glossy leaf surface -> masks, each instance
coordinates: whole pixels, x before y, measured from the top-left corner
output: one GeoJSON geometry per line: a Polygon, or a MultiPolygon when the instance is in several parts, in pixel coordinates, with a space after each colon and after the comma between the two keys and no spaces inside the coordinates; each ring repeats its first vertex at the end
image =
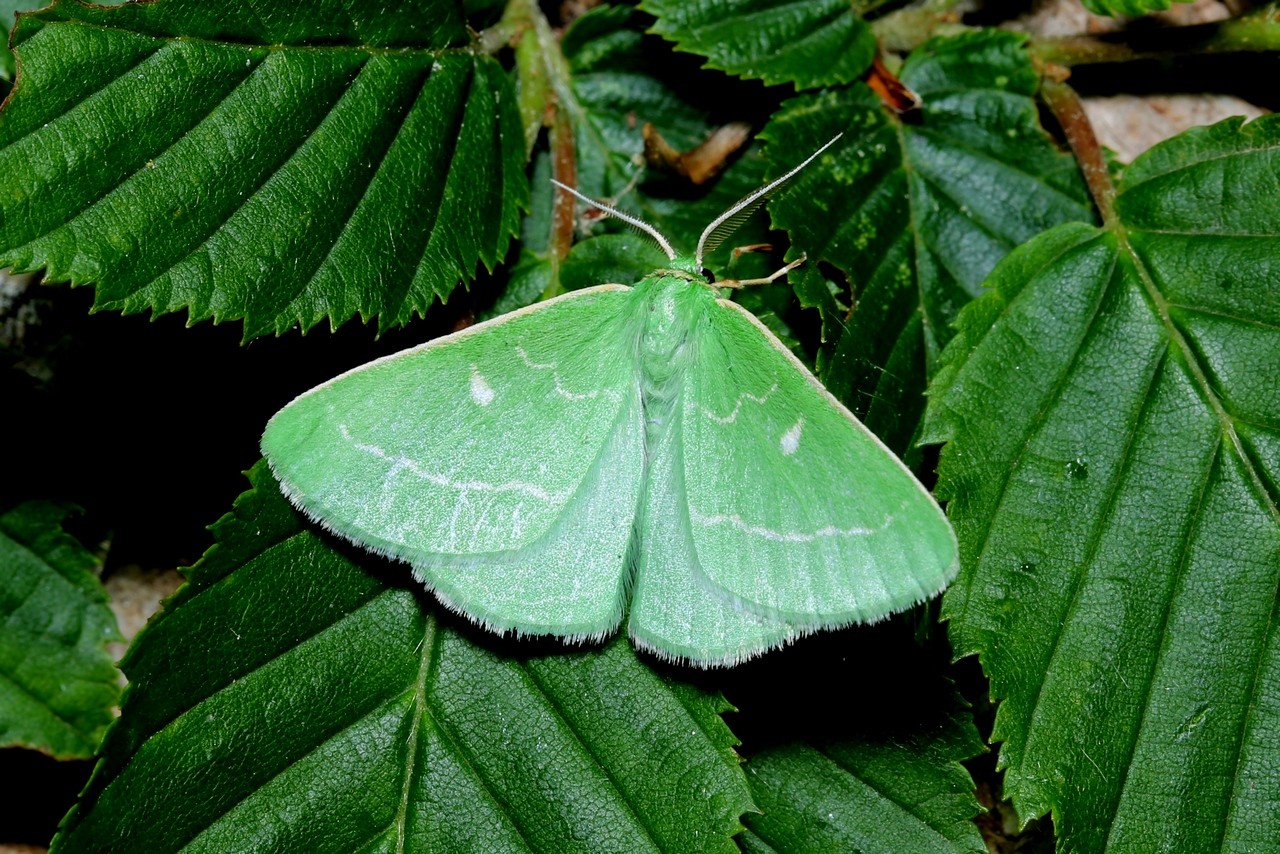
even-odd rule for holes
{"type": "Polygon", "coordinates": [[[502,257],[527,193],[522,132],[509,79],[495,61],[450,47],[467,38],[454,3],[388,4],[351,10],[342,5],[209,4],[165,0],[111,9],[64,3],[24,18],[13,39],[24,69],[0,120],[0,262],[22,269],[47,268],[49,279],[96,285],[96,307],[160,313],[185,309],[191,320],[244,320],[246,337],[377,315],[380,329],[405,323],[472,276],[480,262],[491,267],[502,257]]]}
{"type": "Polygon", "coordinates": [[[59,758],[82,758],[92,756],[112,715],[119,692],[118,673],[104,645],[120,639],[116,621],[107,604],[107,596],[94,571],[98,561],[59,526],[67,510],[47,502],[29,502],[0,515],[0,746],[21,746],[40,750],[59,758]]]}
{"type": "Polygon", "coordinates": [[[476,644],[433,604],[407,587],[408,574],[311,534],[281,497],[264,464],[250,472],[254,487],[215,528],[218,543],[190,573],[190,582],[137,642],[123,665],[132,685],[90,787],[66,822],[53,850],[244,851],[275,849],[318,851],[732,851],[739,814],[751,806],[730,733],[719,718],[725,702],[652,670],[621,641],[596,652],[504,645],[497,651],[476,644]]]}
{"type": "Polygon", "coordinates": [[[774,225],[787,231],[796,249],[807,253],[811,263],[792,277],[802,302],[822,312],[826,344],[819,358],[819,376],[899,453],[906,448],[922,410],[922,389],[957,311],[981,290],[983,279],[1010,249],[1054,224],[1092,217],[1074,160],[1059,150],[1040,125],[1034,96],[1039,83],[1020,35],[988,31],[932,40],[910,55],[900,77],[924,102],[916,114],[902,118],[885,110],[876,94],[862,84],[787,101],[763,132],[775,174],[784,171],[796,156],[844,132],[827,168],[801,173],[790,192],[770,205],[774,225]],[[846,278],[853,294],[828,286],[820,261],[831,265],[846,278]]]}
{"type": "Polygon", "coordinates": [[[1266,117],[1243,127],[1238,119],[1187,132],[1151,150],[1128,167],[1115,197],[1117,221],[1102,229],[1080,224],[1062,225],[1013,252],[989,279],[992,292],[965,310],[931,395],[925,439],[944,442],[939,485],[960,538],[964,570],[943,603],[957,654],[978,654],[1002,703],[995,725],[1008,792],[1024,818],[1051,810],[1064,850],[1272,850],[1280,846],[1280,753],[1280,647],[1276,634],[1280,560],[1280,384],[1280,207],[1280,122],[1266,117]]]}
{"type": "Polygon", "coordinates": [[[849,0],[819,0],[801,3],[786,0],[647,0],[640,7],[658,18],[651,30],[675,42],[678,49],[706,56],[709,66],[746,78],[758,78],[769,84],[792,83],[802,89],[849,82],[857,78],[871,63],[877,45],[870,28],[849,0]]]}
{"type": "Polygon", "coordinates": [[[960,762],[984,751],[969,710],[949,683],[936,676],[936,665],[916,654],[901,621],[898,626],[878,627],[861,635],[867,643],[849,647],[851,651],[870,648],[887,639],[902,641],[872,664],[855,655],[828,661],[825,671],[836,688],[822,688],[814,678],[814,655],[794,667],[811,670],[806,684],[791,685],[785,675],[777,680],[787,692],[785,717],[763,735],[775,743],[746,757],[745,767],[759,812],[746,815],[742,846],[746,852],[916,851],[981,852],[986,850],[972,819],[979,810],[972,780],[960,762]],[[878,684],[904,665],[912,670],[912,685],[894,684],[893,694],[883,693],[874,704],[842,704],[851,681],[878,684]]]}

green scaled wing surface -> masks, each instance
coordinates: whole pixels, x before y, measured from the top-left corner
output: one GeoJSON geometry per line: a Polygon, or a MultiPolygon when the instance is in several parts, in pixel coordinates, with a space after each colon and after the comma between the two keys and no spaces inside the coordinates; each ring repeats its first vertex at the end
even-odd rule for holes
{"type": "Polygon", "coordinates": [[[958,571],[954,536],[933,499],[895,456],[841,405],[756,318],[734,303],[720,299],[708,310],[696,360],[689,370],[683,414],[685,481],[693,543],[707,578],[749,609],[808,629],[875,620],[936,595],[958,571]]]}
{"type": "Polygon", "coordinates": [[[301,396],[272,419],[263,437],[263,448],[287,494],[309,515],[365,547],[409,562],[443,601],[492,629],[598,638],[616,628],[622,615],[627,554],[643,471],[643,436],[629,316],[631,288],[614,285],[579,291],[360,367],[301,396]]]}

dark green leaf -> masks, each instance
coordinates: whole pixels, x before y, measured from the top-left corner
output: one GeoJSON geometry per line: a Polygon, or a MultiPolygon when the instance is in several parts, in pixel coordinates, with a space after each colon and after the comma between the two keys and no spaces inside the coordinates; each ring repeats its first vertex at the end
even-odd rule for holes
{"type": "Polygon", "coordinates": [[[561,268],[561,283],[566,291],[607,283],[618,283],[631,285],[668,263],[666,256],[649,237],[630,233],[600,235],[575,244],[561,268]]]}
{"type": "Polygon", "coordinates": [[[957,310],[980,291],[983,278],[1010,249],[1056,223],[1091,217],[1086,192],[1073,160],[1057,149],[1040,125],[1034,95],[1039,81],[1018,34],[986,31],[930,41],[909,56],[901,77],[924,101],[911,123],[887,112],[864,84],[789,101],[764,131],[775,175],[843,131],[846,138],[796,178],[794,188],[770,206],[775,226],[788,230],[796,250],[806,250],[811,264],[795,279],[802,304],[818,308],[823,316],[825,347],[818,364],[823,381],[897,451],[908,446],[923,406],[920,393],[957,310]],[[845,295],[837,298],[814,262],[828,262],[846,276],[857,308],[851,312],[845,295]]]}
{"type": "Polygon", "coordinates": [[[553,272],[551,263],[544,254],[522,249],[516,263],[512,266],[506,283],[501,294],[489,308],[479,313],[477,319],[482,321],[487,320],[534,303],[546,292],[551,284],[553,272]]]}
{"type": "Polygon", "coordinates": [[[815,743],[795,742],[767,749],[749,758],[746,769],[760,814],[749,814],[742,847],[748,852],[986,852],[972,817],[980,810],[968,772],[958,763],[982,752],[983,746],[968,711],[953,693],[946,709],[930,709],[909,719],[910,724],[891,734],[859,732],[842,739],[815,743]]]}
{"type": "Polygon", "coordinates": [[[59,758],[82,758],[92,756],[112,715],[119,692],[117,671],[106,649],[107,642],[121,640],[115,619],[107,604],[107,595],[94,572],[98,561],[59,526],[68,510],[47,502],[28,502],[0,516],[0,746],[21,746],[41,750],[59,758]]]}
{"type": "Polygon", "coordinates": [[[191,321],[244,319],[246,337],[378,314],[380,329],[407,322],[473,274],[479,262],[491,267],[502,257],[527,193],[523,167],[524,143],[510,81],[495,61],[446,46],[465,35],[454,3],[329,8],[282,3],[218,4],[163,0],[111,9],[67,4],[24,17],[14,37],[24,71],[0,120],[0,262],[24,269],[47,267],[49,278],[97,284],[97,307],[129,311],[188,311],[191,321]]]}
{"type": "Polygon", "coordinates": [[[500,851],[731,851],[740,813],[752,806],[729,731],[720,719],[725,701],[663,676],[638,660],[624,637],[599,649],[533,653],[528,645],[502,645],[502,656],[469,640],[475,634],[444,615],[415,588],[408,571],[342,547],[302,526],[262,463],[250,473],[255,486],[215,528],[218,540],[165,611],[140,637],[123,665],[132,682],[121,719],[110,731],[96,775],[55,842],[55,851],[500,851]]]}
{"type": "Polygon", "coordinates": [[[711,129],[702,112],[680,99],[665,83],[651,74],[641,57],[642,34],[636,29],[638,16],[628,7],[602,7],[595,9],[575,21],[563,38],[562,49],[572,72],[573,103],[561,106],[569,110],[575,127],[578,189],[591,197],[609,201],[644,217],[644,207],[628,192],[643,165],[642,124],[652,122],[675,148],[683,150],[701,143],[711,129]]]}
{"type": "Polygon", "coordinates": [[[931,393],[925,439],[944,442],[939,485],[959,537],[963,570],[943,603],[957,653],[979,655],[1001,705],[994,729],[1006,775],[1005,789],[1024,818],[1051,810],[1065,850],[1271,851],[1280,848],[1280,748],[1280,646],[1277,636],[1280,570],[1280,269],[1280,119],[1264,118],[1242,127],[1240,119],[1190,131],[1151,150],[1128,168],[1115,201],[1118,221],[1104,228],[1063,224],[1015,251],[991,275],[992,292],[965,310],[931,393]]]}
{"type": "Polygon", "coordinates": [[[658,18],[651,30],[675,42],[678,49],[706,56],[709,66],[746,78],[759,78],[769,84],[792,83],[802,89],[853,81],[869,67],[877,49],[874,35],[849,0],[814,0],[808,3],[791,0],[644,0],[640,7],[658,18]]]}
{"type": "MultiPolygon", "coordinates": [[[[1170,8],[1174,0],[1082,0],[1083,5],[1091,11],[1099,15],[1116,16],[1138,17],[1154,12],[1162,11],[1170,8]]],[[[1191,2],[1191,0],[1177,0],[1177,2],[1191,2]]]]}
{"type": "Polygon", "coordinates": [[[39,0],[0,0],[0,17],[6,36],[5,40],[0,45],[0,79],[7,81],[12,81],[16,69],[13,55],[8,45],[7,33],[14,27],[16,12],[28,11],[46,5],[39,0]]]}

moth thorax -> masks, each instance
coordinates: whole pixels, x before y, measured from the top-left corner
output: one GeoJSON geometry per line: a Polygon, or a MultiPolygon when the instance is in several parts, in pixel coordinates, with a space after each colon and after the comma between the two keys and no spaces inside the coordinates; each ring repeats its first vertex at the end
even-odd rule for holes
{"type": "Polygon", "coordinates": [[[697,297],[692,291],[700,289],[697,285],[676,277],[664,277],[653,282],[645,292],[646,303],[645,320],[639,344],[641,389],[648,431],[660,429],[671,423],[676,402],[683,384],[684,375],[693,357],[692,337],[693,325],[701,313],[697,297]]]}

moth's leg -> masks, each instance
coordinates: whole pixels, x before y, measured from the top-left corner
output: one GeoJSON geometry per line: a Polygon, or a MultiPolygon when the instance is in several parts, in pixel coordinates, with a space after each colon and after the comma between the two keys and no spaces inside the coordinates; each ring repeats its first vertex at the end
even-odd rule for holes
{"type": "Polygon", "coordinates": [[[732,279],[715,282],[715,287],[734,289],[754,285],[770,284],[783,275],[803,264],[806,260],[807,256],[803,253],[801,256],[765,278],[737,280],[732,279]]]}

